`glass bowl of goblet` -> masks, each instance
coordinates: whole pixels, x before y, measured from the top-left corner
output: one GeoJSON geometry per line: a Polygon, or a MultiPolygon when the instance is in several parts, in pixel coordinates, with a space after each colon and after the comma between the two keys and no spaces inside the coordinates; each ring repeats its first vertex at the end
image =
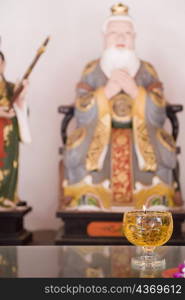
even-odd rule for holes
{"type": "Polygon", "coordinates": [[[125,236],[131,244],[142,247],[142,254],[137,257],[132,258],[131,264],[133,268],[138,269],[153,268],[157,269],[161,269],[165,267],[165,259],[158,256],[155,251],[156,247],[164,245],[170,238],[172,234],[173,230],[173,220],[171,212],[167,211],[129,211],[125,213],[123,219],[123,231],[125,236]]]}

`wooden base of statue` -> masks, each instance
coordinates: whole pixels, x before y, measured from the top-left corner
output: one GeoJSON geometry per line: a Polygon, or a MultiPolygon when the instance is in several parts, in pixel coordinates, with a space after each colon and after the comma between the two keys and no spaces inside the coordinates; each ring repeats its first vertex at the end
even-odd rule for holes
{"type": "MultiPolygon", "coordinates": [[[[56,237],[55,244],[60,245],[128,245],[130,244],[126,238],[122,234],[122,225],[123,215],[122,213],[102,212],[77,212],[57,211],[57,217],[61,219],[63,225],[58,232],[56,237]]],[[[185,233],[182,232],[182,224],[185,220],[185,211],[181,212],[173,212],[173,216],[174,226],[173,235],[166,245],[185,245],[185,233]]]]}
{"type": "Polygon", "coordinates": [[[0,245],[23,245],[27,244],[32,241],[32,233],[25,230],[24,225],[24,217],[33,209],[30,207],[25,206],[18,209],[9,211],[0,211],[0,245]]]}

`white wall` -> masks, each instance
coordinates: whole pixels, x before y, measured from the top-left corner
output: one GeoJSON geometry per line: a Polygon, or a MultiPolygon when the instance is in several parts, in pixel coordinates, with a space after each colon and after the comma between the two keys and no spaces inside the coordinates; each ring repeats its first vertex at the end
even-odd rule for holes
{"type": "MultiPolygon", "coordinates": [[[[31,61],[36,51],[47,35],[51,35],[51,40],[46,51],[41,58],[33,72],[30,79],[30,87],[27,97],[31,111],[30,120],[33,141],[30,146],[21,146],[21,152],[19,190],[20,197],[26,200],[33,208],[33,212],[26,218],[27,228],[33,229],[46,228],[56,228],[60,225],[55,216],[57,206],[58,182],[58,163],[60,159],[58,149],[61,144],[59,131],[61,116],[57,114],[58,105],[70,103],[74,100],[74,89],[84,65],[88,61],[96,58],[100,55],[101,47],[101,39],[100,28],[105,18],[109,13],[109,7],[118,1],[112,0],[75,0],[71,1],[57,0],[0,0],[0,34],[3,40],[2,48],[6,55],[7,61],[6,75],[8,79],[14,81],[22,76],[26,68],[31,61]]],[[[185,40],[184,36],[185,20],[185,0],[176,0],[124,0],[131,8],[131,14],[135,20],[138,34],[137,45],[138,53],[142,59],[148,60],[155,65],[164,84],[167,100],[176,103],[184,103],[185,93],[185,64],[184,60],[185,52],[185,40]]],[[[185,140],[182,135],[185,130],[184,113],[179,114],[181,130],[178,142],[183,152],[180,157],[181,167],[181,179],[185,177],[185,140]]],[[[185,198],[185,186],[182,186],[184,196],[185,198]]]]}

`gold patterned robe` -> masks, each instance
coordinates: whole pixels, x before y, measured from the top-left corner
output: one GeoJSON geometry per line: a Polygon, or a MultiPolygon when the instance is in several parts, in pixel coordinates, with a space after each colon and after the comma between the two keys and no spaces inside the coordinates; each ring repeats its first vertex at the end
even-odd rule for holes
{"type": "Polygon", "coordinates": [[[73,199],[69,206],[74,207],[79,205],[79,200],[84,194],[96,195],[96,205],[100,208],[110,209],[114,207],[133,206],[142,207],[147,201],[153,203],[159,199],[161,203],[169,206],[173,205],[174,185],[173,173],[172,172],[176,165],[176,147],[173,138],[164,129],[164,125],[166,118],[166,104],[163,94],[162,85],[155,70],[152,65],[146,62],[142,61],[139,69],[135,77],[136,82],[139,88],[138,95],[135,100],[123,92],[108,100],[104,93],[104,87],[108,79],[102,71],[98,59],[87,65],[82,75],[81,80],[77,86],[77,96],[75,108],[75,116],[77,124],[77,128],[68,138],[64,159],[65,167],[65,174],[64,191],[66,196],[71,196],[73,199]]]}
{"type": "MultiPolygon", "coordinates": [[[[16,192],[18,171],[18,164],[19,142],[19,132],[17,118],[15,117],[11,119],[7,119],[0,117],[0,142],[1,146],[0,161],[0,206],[4,207],[8,207],[10,205],[4,201],[9,200],[13,202],[17,200],[16,196],[16,192]]],[[[3,106],[9,108],[10,104],[10,100],[13,94],[14,85],[4,80],[0,81],[0,106],[3,106]]]]}

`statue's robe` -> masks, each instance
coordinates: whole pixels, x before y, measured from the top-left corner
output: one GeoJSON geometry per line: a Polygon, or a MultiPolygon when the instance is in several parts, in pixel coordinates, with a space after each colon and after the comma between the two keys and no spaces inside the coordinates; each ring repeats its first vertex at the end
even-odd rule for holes
{"type": "MultiPolygon", "coordinates": [[[[19,142],[21,141],[27,143],[29,143],[31,140],[30,134],[26,118],[27,118],[27,110],[26,105],[22,112],[15,104],[14,109],[16,113],[16,116],[10,119],[0,117],[0,207],[8,208],[14,206],[17,201],[19,201],[17,194],[18,166],[19,164],[19,142]]],[[[0,106],[5,107],[10,108],[10,100],[13,96],[14,84],[6,81],[5,79],[0,81],[0,106]]]]}
{"type": "Polygon", "coordinates": [[[174,180],[172,171],[176,165],[176,146],[172,136],[167,133],[163,128],[166,118],[166,103],[164,98],[162,85],[154,68],[149,63],[142,61],[139,69],[135,77],[135,80],[139,88],[138,95],[135,100],[123,92],[108,100],[105,95],[104,88],[108,80],[100,66],[99,59],[87,65],[77,86],[77,94],[75,108],[75,116],[77,124],[77,129],[68,137],[66,149],[64,156],[65,174],[64,192],[66,196],[70,196],[74,198],[70,204],[73,208],[81,196],[88,193],[97,195],[104,208],[108,208],[116,206],[133,206],[142,207],[146,201],[158,201],[158,196],[161,204],[173,206],[174,186],[174,180]]]}

